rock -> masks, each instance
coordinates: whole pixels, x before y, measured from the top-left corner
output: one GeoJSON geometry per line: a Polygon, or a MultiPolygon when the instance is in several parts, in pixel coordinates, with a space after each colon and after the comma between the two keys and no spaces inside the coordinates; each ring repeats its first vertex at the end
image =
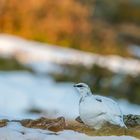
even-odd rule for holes
{"type": "Polygon", "coordinates": [[[50,119],[42,117],[43,118],[41,118],[34,120],[29,119],[21,120],[20,122],[24,127],[35,128],[45,129],[50,130],[55,132],[63,130],[65,127],[65,121],[64,117],[60,117],[56,119],[50,119]]]}
{"type": "Polygon", "coordinates": [[[124,120],[125,124],[129,127],[139,126],[140,124],[140,115],[134,115],[130,114],[128,115],[124,115],[124,120]]]}

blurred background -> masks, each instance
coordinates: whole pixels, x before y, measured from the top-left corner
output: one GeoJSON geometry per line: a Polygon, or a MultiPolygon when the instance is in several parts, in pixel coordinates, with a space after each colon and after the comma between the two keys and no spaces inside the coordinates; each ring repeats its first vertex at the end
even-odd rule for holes
{"type": "Polygon", "coordinates": [[[0,0],[0,114],[3,115],[15,117],[33,117],[45,115],[49,117],[64,116],[68,118],[75,118],[78,114],[78,101],[80,97],[73,87],[72,84],[79,82],[85,82],[90,86],[94,94],[98,94],[110,97],[118,101],[124,114],[140,114],[140,30],[140,0],[119,0],[115,1],[109,0],[39,0],[0,0]]]}

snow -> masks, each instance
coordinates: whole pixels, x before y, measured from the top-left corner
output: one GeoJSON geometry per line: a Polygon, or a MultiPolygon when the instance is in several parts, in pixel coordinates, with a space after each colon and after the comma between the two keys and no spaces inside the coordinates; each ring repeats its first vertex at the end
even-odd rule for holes
{"type": "Polygon", "coordinates": [[[34,108],[34,106],[41,109],[46,111],[48,116],[53,117],[53,115],[55,115],[54,117],[61,116],[65,115],[63,116],[74,118],[78,113],[78,104],[79,96],[75,91],[71,83],[67,83],[59,84],[55,83],[51,78],[47,77],[48,78],[33,75],[27,72],[9,72],[11,73],[5,72],[0,72],[0,111],[4,116],[6,115],[14,117],[15,116],[19,117],[21,116],[25,117],[24,112],[33,106],[34,108]],[[70,109],[71,111],[71,108],[75,108],[73,110],[74,113],[69,112],[70,109]],[[67,104],[67,110],[65,107],[67,104]]]}
{"type": "Polygon", "coordinates": [[[129,114],[140,115],[140,105],[134,104],[129,103],[127,100],[122,100],[122,99],[118,101],[119,104],[124,115],[125,114],[129,114]]]}
{"type": "Polygon", "coordinates": [[[9,123],[8,126],[0,128],[0,139],[3,140],[36,140],[74,140],[72,139],[81,140],[114,140],[136,140],[136,138],[129,136],[88,136],[84,134],[69,130],[67,130],[55,133],[47,130],[43,130],[37,129],[26,128],[22,126],[18,123],[12,122],[13,123],[9,123]]]}
{"type": "Polygon", "coordinates": [[[18,37],[12,36],[5,34],[0,34],[0,55],[3,56],[12,56],[16,57],[19,61],[25,64],[30,63],[32,67],[32,63],[35,70],[35,68],[39,69],[38,68],[38,64],[37,67],[36,67],[36,63],[41,62],[40,64],[41,64],[40,70],[41,72],[41,68],[48,70],[46,64],[46,63],[63,64],[82,64],[88,67],[90,67],[94,64],[96,64],[102,67],[104,67],[114,72],[119,72],[134,75],[138,75],[140,72],[140,61],[136,59],[128,58],[124,58],[116,55],[112,55],[104,56],[97,54],[86,52],[75,50],[74,49],[62,48],[58,46],[31,41],[28,41],[24,39],[18,37]]]}
{"type": "MultiPolygon", "coordinates": [[[[0,72],[0,109],[1,115],[6,116],[10,116],[13,118],[35,118],[40,116],[38,115],[34,115],[27,113],[27,109],[28,110],[34,107],[43,110],[44,113],[40,115],[44,115],[48,117],[54,117],[52,118],[63,116],[67,118],[68,119],[75,119],[78,115],[79,117],[79,109],[78,105],[80,97],[80,96],[77,92],[73,86],[73,83],[57,83],[53,81],[52,77],[46,76],[47,77],[41,76],[37,76],[32,74],[28,72],[18,72],[14,71],[16,72],[0,72]]],[[[118,102],[124,114],[140,114],[139,105],[133,105],[125,101],[121,100],[118,101],[118,102]]]]}

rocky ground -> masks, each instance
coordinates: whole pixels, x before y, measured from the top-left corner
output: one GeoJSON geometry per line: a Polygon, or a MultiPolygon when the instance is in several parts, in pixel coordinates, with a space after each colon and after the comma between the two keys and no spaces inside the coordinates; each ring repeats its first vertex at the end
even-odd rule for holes
{"type": "Polygon", "coordinates": [[[117,127],[119,126],[114,126],[109,124],[105,125],[102,129],[98,130],[95,130],[91,129],[78,120],[71,122],[67,122],[64,117],[60,117],[56,119],[41,118],[34,120],[29,119],[19,120],[8,120],[6,119],[0,120],[0,127],[4,127],[8,125],[8,124],[13,122],[15,123],[19,123],[26,128],[33,128],[37,129],[48,130],[54,132],[58,132],[64,130],[72,130],[89,135],[90,136],[108,136],[115,135],[120,136],[124,135],[133,136],[139,138],[140,138],[140,116],[136,115],[130,115],[132,114],[124,116],[124,120],[126,125],[128,128],[128,129],[117,127]]]}

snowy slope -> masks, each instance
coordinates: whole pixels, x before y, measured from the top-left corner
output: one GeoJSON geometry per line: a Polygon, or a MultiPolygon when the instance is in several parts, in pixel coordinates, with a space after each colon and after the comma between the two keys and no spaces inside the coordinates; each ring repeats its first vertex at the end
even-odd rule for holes
{"type": "MultiPolygon", "coordinates": [[[[12,56],[16,57],[17,59],[23,63],[31,63],[35,66],[36,62],[41,62],[43,68],[46,63],[69,64],[82,64],[88,67],[93,66],[91,65],[96,64],[102,67],[108,68],[110,70],[114,72],[122,72],[130,74],[136,75],[140,73],[140,61],[135,59],[125,58],[118,56],[115,55],[105,56],[100,55],[86,52],[78,51],[73,49],[61,48],[62,47],[52,45],[35,42],[26,40],[18,37],[2,34],[0,36],[0,55],[7,56],[11,55],[12,56]]],[[[33,67],[36,68],[38,68],[37,67],[33,67]]]]}

